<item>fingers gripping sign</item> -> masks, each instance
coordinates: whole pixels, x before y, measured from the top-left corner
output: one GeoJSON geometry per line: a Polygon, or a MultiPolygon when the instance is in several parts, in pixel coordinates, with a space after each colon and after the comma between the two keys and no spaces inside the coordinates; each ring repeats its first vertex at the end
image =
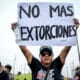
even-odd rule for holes
{"type": "Polygon", "coordinates": [[[16,39],[17,42],[21,40],[20,36],[19,32],[20,34],[19,24],[16,22],[12,23],[11,22],[11,27],[14,33],[15,33],[16,39]]]}

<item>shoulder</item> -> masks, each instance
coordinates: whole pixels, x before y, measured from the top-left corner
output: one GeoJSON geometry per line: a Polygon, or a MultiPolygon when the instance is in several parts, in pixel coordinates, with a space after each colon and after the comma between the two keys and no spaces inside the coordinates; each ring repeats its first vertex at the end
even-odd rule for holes
{"type": "Polygon", "coordinates": [[[60,58],[60,56],[56,57],[53,61],[54,62],[61,61],[60,58]]]}
{"type": "Polygon", "coordinates": [[[8,75],[6,71],[2,71],[2,75],[8,76],[6,75],[8,75]]]}
{"type": "Polygon", "coordinates": [[[4,80],[8,80],[9,77],[7,73],[8,72],[2,71],[1,76],[2,76],[4,80]]]}
{"type": "Polygon", "coordinates": [[[52,63],[54,65],[61,66],[59,65],[63,66],[63,65],[61,61],[60,56],[59,56],[55,58],[52,63]]]}
{"type": "Polygon", "coordinates": [[[40,61],[38,59],[33,56],[32,57],[32,62],[28,65],[32,65],[30,64],[35,65],[41,64],[40,63],[40,61]]]}

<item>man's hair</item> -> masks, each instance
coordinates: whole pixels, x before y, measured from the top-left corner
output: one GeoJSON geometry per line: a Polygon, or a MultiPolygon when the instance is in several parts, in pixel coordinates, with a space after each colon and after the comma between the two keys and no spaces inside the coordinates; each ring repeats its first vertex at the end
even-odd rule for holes
{"type": "Polygon", "coordinates": [[[11,72],[12,66],[8,64],[4,66],[6,67],[5,68],[9,69],[11,72]]]}

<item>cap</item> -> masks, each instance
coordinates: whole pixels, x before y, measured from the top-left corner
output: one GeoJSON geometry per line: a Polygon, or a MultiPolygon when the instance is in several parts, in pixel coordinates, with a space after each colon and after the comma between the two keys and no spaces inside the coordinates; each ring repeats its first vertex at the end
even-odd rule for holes
{"type": "Polygon", "coordinates": [[[46,51],[52,54],[53,54],[52,47],[48,46],[44,46],[40,47],[40,54],[43,54],[44,51],[46,51]]]}

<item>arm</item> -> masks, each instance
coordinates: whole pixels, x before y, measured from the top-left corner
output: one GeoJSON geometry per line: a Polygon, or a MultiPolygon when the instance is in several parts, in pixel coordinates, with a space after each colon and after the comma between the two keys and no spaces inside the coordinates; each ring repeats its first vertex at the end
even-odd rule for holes
{"type": "MultiPolygon", "coordinates": [[[[60,54],[60,59],[63,64],[64,64],[66,57],[68,54],[70,50],[71,46],[67,46],[64,48],[63,49],[60,54]]],[[[74,23],[76,27],[77,30],[79,26],[79,20],[75,18],[74,19],[74,23]]]]}
{"type": "Polygon", "coordinates": [[[66,57],[68,54],[70,50],[71,46],[67,46],[65,47],[64,47],[60,54],[60,59],[62,63],[63,64],[64,64],[66,57]]]}
{"type": "Polygon", "coordinates": [[[31,53],[26,46],[19,46],[24,55],[30,65],[31,61],[32,63],[32,54],[31,53]]]}
{"type": "MultiPolygon", "coordinates": [[[[31,63],[32,59],[32,55],[30,51],[28,50],[26,46],[19,46],[25,57],[29,64],[31,63]]],[[[16,28],[18,25],[18,23],[16,22],[11,24],[12,28],[12,30],[16,29],[16,28]]]]}

